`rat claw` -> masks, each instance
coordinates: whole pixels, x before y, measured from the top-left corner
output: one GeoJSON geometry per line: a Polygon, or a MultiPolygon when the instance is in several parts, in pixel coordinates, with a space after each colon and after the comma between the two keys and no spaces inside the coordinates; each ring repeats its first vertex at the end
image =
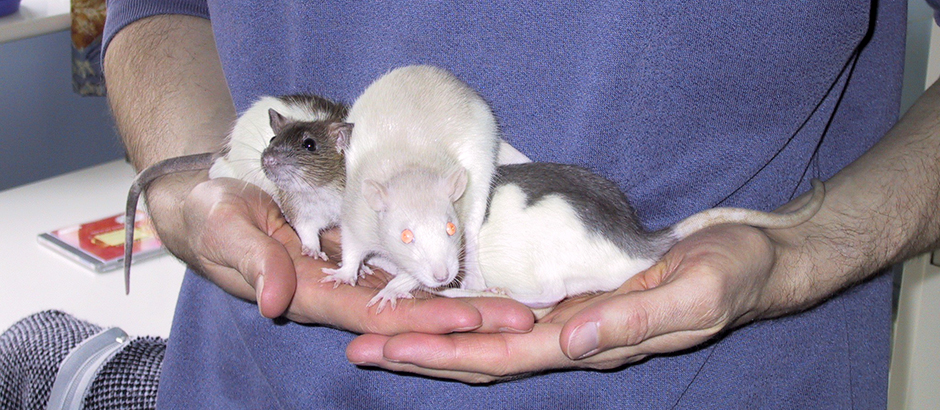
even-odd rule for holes
{"type": "Polygon", "coordinates": [[[370,301],[367,305],[368,308],[378,303],[376,314],[382,313],[386,304],[390,304],[393,311],[397,306],[398,299],[412,299],[415,297],[409,292],[397,292],[386,287],[379,291],[370,301]]]}
{"type": "Polygon", "coordinates": [[[318,248],[315,249],[311,247],[303,246],[302,249],[302,254],[306,256],[312,257],[315,259],[321,259],[324,261],[328,261],[329,259],[326,253],[322,251],[318,248]]]}
{"type": "Polygon", "coordinates": [[[360,275],[372,275],[375,273],[374,272],[370,266],[363,264],[360,271],[360,275]]]}
{"type": "Polygon", "coordinates": [[[334,289],[343,283],[347,284],[351,286],[355,286],[358,277],[359,276],[355,275],[351,278],[346,278],[349,276],[344,272],[342,268],[336,269],[327,268],[323,268],[322,272],[327,276],[321,279],[321,283],[325,283],[334,282],[334,289]]]}

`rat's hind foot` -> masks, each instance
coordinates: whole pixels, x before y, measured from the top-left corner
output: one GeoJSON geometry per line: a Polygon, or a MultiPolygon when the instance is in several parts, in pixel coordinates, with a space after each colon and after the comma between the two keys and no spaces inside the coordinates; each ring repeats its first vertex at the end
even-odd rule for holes
{"type": "Polygon", "coordinates": [[[508,294],[500,288],[489,288],[482,291],[478,291],[455,288],[446,288],[448,289],[443,289],[432,292],[439,296],[451,298],[478,297],[504,297],[509,298],[508,294]]]}
{"type": "Polygon", "coordinates": [[[350,269],[345,266],[336,269],[324,268],[321,270],[326,276],[320,281],[324,283],[335,282],[334,288],[343,283],[353,286],[355,286],[358,276],[358,270],[356,266],[350,269]]]}
{"type": "Polygon", "coordinates": [[[383,310],[386,303],[391,303],[393,309],[395,308],[398,299],[413,299],[414,297],[410,291],[420,287],[420,283],[410,275],[403,274],[393,277],[377,295],[371,299],[367,306],[371,306],[377,303],[379,304],[376,313],[377,315],[383,310]]]}
{"type": "Polygon", "coordinates": [[[387,287],[379,291],[377,295],[373,297],[367,305],[368,308],[378,303],[378,306],[376,310],[376,314],[382,313],[386,304],[390,304],[393,311],[396,308],[398,299],[412,299],[415,297],[409,292],[399,292],[396,290],[387,287]]]}
{"type": "Polygon", "coordinates": [[[312,257],[315,259],[320,259],[324,261],[330,261],[326,253],[321,251],[319,248],[315,248],[304,246],[302,248],[302,254],[306,256],[312,257]]]}

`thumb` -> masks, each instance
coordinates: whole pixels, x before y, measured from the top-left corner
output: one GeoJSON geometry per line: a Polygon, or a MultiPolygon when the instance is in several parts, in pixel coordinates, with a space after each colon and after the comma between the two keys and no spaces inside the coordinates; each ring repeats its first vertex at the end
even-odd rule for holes
{"type": "Polygon", "coordinates": [[[235,206],[212,206],[204,227],[202,245],[207,263],[203,264],[207,275],[214,282],[231,293],[250,299],[253,295],[262,315],[271,318],[279,316],[285,312],[293,297],[297,282],[293,259],[300,256],[299,239],[283,218],[273,201],[257,201],[243,197],[244,202],[235,201],[228,203],[235,206]],[[246,290],[245,283],[252,288],[246,290]]]}
{"type": "Polygon", "coordinates": [[[709,297],[708,287],[700,284],[675,281],[647,290],[619,294],[599,301],[572,316],[563,327],[560,337],[562,351],[571,359],[582,359],[614,348],[631,347],[632,354],[640,355],[670,352],[694,346],[717,334],[727,323],[720,309],[715,308],[717,301],[709,297]]]}

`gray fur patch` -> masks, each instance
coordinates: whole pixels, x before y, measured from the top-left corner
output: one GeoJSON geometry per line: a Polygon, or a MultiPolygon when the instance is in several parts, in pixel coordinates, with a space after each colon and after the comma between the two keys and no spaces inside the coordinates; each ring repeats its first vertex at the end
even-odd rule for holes
{"type": "Polygon", "coordinates": [[[494,192],[504,185],[516,185],[527,195],[526,206],[532,206],[546,196],[557,195],[564,199],[576,212],[582,224],[592,233],[610,241],[632,257],[657,258],[671,246],[667,231],[646,232],[639,223],[634,209],[616,184],[586,169],[571,165],[540,162],[498,166],[494,181],[494,187],[491,191],[490,202],[494,192]]]}
{"type": "Polygon", "coordinates": [[[296,94],[276,97],[290,105],[310,107],[313,112],[323,112],[327,114],[325,120],[334,121],[343,121],[347,114],[347,108],[344,104],[340,104],[319,96],[314,95],[296,94]]]}

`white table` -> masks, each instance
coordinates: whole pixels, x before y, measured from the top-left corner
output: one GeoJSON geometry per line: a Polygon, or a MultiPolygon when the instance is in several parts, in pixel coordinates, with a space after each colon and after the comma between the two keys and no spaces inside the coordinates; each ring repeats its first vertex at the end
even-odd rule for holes
{"type": "Polygon", "coordinates": [[[134,176],[134,170],[123,161],[116,161],[0,192],[0,331],[4,330],[21,318],[45,309],[57,309],[102,326],[118,326],[133,336],[168,336],[174,309],[184,270],[183,264],[169,255],[133,264],[131,295],[125,295],[121,270],[102,273],[95,273],[39,244],[35,238],[39,233],[123,212],[127,191],[134,176]]]}
{"type": "Polygon", "coordinates": [[[19,10],[14,14],[0,18],[0,43],[22,39],[67,29],[70,27],[70,0],[22,0],[19,10]]]}

